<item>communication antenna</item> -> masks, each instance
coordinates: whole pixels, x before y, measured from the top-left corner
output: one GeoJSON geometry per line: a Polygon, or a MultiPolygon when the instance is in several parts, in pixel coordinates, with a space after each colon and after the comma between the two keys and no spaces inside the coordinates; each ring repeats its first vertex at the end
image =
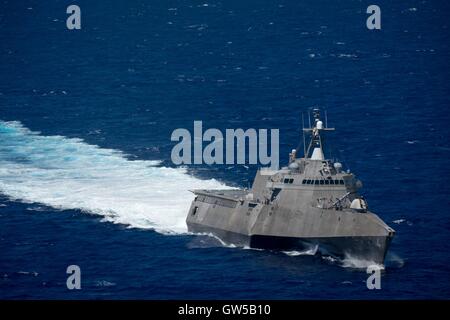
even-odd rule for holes
{"type": "Polygon", "coordinates": [[[327,113],[326,109],[325,112],[325,127],[328,128],[327,113]]]}
{"type": "Polygon", "coordinates": [[[304,125],[304,114],[302,111],[302,128],[303,142],[304,156],[306,159],[306,143],[304,125]]]}
{"type": "Polygon", "coordinates": [[[311,122],[310,109],[308,109],[308,114],[309,128],[311,128],[311,122]]]}

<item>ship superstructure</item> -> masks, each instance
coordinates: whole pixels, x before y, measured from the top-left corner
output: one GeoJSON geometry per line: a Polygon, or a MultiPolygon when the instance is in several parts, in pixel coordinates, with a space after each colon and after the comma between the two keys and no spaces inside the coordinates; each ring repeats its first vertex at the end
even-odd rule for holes
{"type": "Polygon", "coordinates": [[[349,256],[383,264],[390,241],[396,232],[383,222],[377,215],[370,211],[367,202],[358,192],[362,185],[353,173],[343,170],[341,163],[325,158],[324,139],[327,132],[335,130],[322,121],[320,109],[313,109],[308,120],[308,127],[303,126],[304,157],[297,158],[298,150],[293,150],[289,155],[289,165],[279,170],[261,169],[257,172],[251,189],[235,190],[193,190],[196,196],[191,206],[186,220],[189,231],[214,234],[225,241],[238,245],[260,248],[287,250],[302,250],[316,245],[322,253],[340,256],[349,256]]]}

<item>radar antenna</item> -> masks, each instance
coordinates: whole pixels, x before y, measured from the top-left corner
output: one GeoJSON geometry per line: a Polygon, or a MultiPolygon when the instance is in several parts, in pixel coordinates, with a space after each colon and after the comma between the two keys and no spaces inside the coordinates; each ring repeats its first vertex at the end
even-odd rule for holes
{"type": "MultiPolygon", "coordinates": [[[[334,128],[328,128],[327,115],[325,111],[325,125],[321,119],[321,113],[319,108],[313,108],[312,111],[312,118],[314,126],[311,126],[311,112],[308,111],[309,124],[309,128],[305,128],[303,124],[304,158],[308,158],[312,160],[324,160],[325,158],[323,150],[323,139],[322,132],[327,131],[334,131],[334,128]],[[305,134],[310,134],[311,138],[308,147],[306,148],[305,138],[305,134]]],[[[302,118],[302,123],[304,122],[302,118]]]]}

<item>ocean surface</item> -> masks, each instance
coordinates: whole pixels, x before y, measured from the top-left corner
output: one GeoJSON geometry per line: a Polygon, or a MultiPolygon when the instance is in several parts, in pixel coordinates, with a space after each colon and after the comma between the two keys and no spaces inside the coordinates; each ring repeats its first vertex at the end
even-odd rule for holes
{"type": "Polygon", "coordinates": [[[446,299],[450,298],[450,142],[450,67],[448,1],[375,1],[381,8],[382,30],[371,31],[366,28],[366,9],[373,1],[215,0],[189,1],[0,1],[0,299],[446,299]],[[202,165],[174,166],[170,157],[174,144],[169,138],[175,128],[193,129],[193,120],[202,120],[204,128],[280,128],[280,164],[287,164],[288,152],[300,143],[301,112],[316,105],[327,109],[329,125],[338,129],[330,138],[333,154],[364,182],[363,193],[371,209],[397,231],[381,279],[381,290],[367,290],[364,261],[334,259],[311,252],[282,252],[236,248],[211,237],[188,234],[184,220],[193,196],[188,190],[198,188],[246,187],[252,183],[258,165],[202,165]],[[81,7],[81,30],[66,29],[66,7],[74,3],[81,7]],[[81,290],[66,289],[66,267],[73,264],[81,267],[81,290]]]}

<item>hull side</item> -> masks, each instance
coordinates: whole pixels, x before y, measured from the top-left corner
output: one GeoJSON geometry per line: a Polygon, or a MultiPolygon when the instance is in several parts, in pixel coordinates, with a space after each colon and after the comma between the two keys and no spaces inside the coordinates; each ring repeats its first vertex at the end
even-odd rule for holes
{"type": "Polygon", "coordinates": [[[253,248],[257,248],[275,250],[303,250],[308,249],[312,246],[318,245],[320,252],[328,254],[342,258],[349,257],[381,264],[383,264],[385,259],[386,253],[392,238],[388,236],[354,236],[332,237],[290,237],[259,235],[248,235],[210,227],[195,223],[188,223],[188,228],[190,232],[199,233],[211,233],[218,237],[225,242],[240,246],[247,246],[253,248]]]}

